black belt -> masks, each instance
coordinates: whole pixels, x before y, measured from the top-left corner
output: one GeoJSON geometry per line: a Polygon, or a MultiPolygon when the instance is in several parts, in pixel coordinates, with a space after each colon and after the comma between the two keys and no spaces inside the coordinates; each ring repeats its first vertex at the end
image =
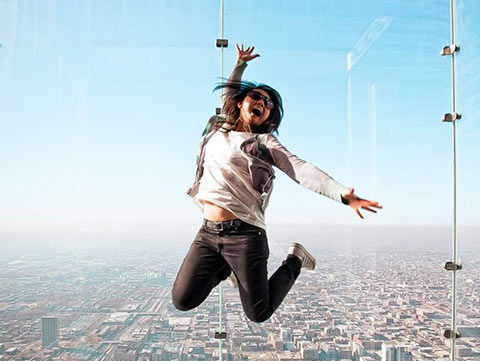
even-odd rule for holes
{"type": "Polygon", "coordinates": [[[242,220],[238,219],[229,220],[225,221],[211,221],[207,219],[203,219],[203,226],[208,229],[216,231],[221,231],[239,227],[240,226],[244,223],[242,220]]]}

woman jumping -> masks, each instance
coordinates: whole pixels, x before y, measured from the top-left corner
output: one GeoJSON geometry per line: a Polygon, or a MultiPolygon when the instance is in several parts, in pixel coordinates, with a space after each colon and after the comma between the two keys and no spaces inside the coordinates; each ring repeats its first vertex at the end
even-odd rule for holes
{"type": "Polygon", "coordinates": [[[267,85],[240,80],[248,62],[260,55],[252,53],[255,47],[248,47],[245,51],[243,45],[237,48],[237,62],[226,84],[218,84],[213,90],[224,89],[222,113],[211,118],[205,128],[199,149],[195,182],[187,192],[203,211],[203,224],[195,238],[178,272],[172,291],[172,302],[178,310],[187,311],[199,306],[222,280],[229,278],[233,285],[238,286],[243,308],[248,318],[255,322],[262,322],[268,319],[280,305],[300,274],[301,268],[312,270],[316,264],[314,257],[299,243],[291,243],[287,257],[274,274],[268,279],[267,264],[269,253],[264,216],[272,190],[274,175],[273,165],[278,168],[303,187],[350,206],[362,218],[359,208],[376,213],[371,207],[382,208],[378,203],[357,197],[353,188],[347,188],[313,165],[299,158],[287,150],[273,134],[279,127],[283,114],[282,99],[278,92],[267,85]]]}

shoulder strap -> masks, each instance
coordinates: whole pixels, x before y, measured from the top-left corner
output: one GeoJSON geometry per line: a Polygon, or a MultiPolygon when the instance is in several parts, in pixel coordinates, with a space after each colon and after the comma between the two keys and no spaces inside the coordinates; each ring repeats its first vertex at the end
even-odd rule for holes
{"type": "Polygon", "coordinates": [[[203,137],[209,133],[212,129],[212,126],[215,124],[222,122],[222,118],[217,115],[213,115],[208,121],[204,130],[202,134],[202,138],[203,137]]]}

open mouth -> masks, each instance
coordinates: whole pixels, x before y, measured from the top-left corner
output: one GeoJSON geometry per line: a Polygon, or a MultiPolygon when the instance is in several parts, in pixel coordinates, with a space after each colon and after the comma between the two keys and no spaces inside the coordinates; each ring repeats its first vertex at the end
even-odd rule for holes
{"type": "Polygon", "coordinates": [[[263,109],[259,106],[254,106],[253,110],[252,111],[253,114],[259,117],[262,115],[263,111],[263,109]]]}

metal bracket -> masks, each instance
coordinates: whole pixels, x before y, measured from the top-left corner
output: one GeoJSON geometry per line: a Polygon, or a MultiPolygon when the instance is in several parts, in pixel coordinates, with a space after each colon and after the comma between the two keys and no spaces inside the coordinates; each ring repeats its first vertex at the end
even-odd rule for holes
{"type": "Polygon", "coordinates": [[[219,331],[215,332],[215,334],[214,338],[217,339],[223,339],[223,340],[227,339],[227,333],[225,332],[217,332],[219,331]]]}
{"type": "Polygon", "coordinates": [[[228,47],[228,39],[216,39],[216,46],[219,47],[226,47],[224,48],[228,47]]]}
{"type": "Polygon", "coordinates": [[[444,337],[448,339],[456,339],[461,338],[461,334],[459,332],[455,332],[452,330],[448,329],[444,331],[444,337]]]}
{"type": "Polygon", "coordinates": [[[221,114],[221,108],[217,107],[215,111],[216,116],[217,115],[221,114]]]}
{"type": "Polygon", "coordinates": [[[442,122],[452,122],[456,120],[461,119],[461,117],[462,117],[460,113],[452,112],[453,113],[448,113],[444,114],[442,118],[442,122]]]}
{"type": "Polygon", "coordinates": [[[460,50],[460,48],[459,46],[455,44],[451,44],[451,45],[443,47],[442,51],[440,52],[441,56],[452,55],[460,50]]]}
{"type": "Polygon", "coordinates": [[[449,271],[457,271],[462,269],[463,268],[462,264],[456,263],[449,261],[444,264],[445,269],[449,271]]]}

